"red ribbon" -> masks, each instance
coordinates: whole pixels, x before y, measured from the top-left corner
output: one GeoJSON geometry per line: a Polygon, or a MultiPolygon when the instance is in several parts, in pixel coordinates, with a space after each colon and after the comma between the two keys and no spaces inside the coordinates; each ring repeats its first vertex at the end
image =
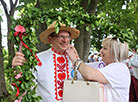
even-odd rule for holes
{"type": "MultiPolygon", "coordinates": [[[[29,49],[29,50],[32,54],[33,56],[32,50],[23,42],[22,37],[22,36],[26,36],[28,34],[24,34],[19,32],[15,32],[14,35],[15,36],[17,36],[18,35],[20,39],[21,42],[20,45],[19,51],[21,51],[22,44],[25,48],[29,49]]],[[[14,83],[11,84],[17,88],[16,98],[17,97],[18,97],[20,93],[19,87],[14,83]]],[[[41,66],[42,64],[40,60],[36,54],[34,56],[35,58],[38,62],[38,66],[41,66]]],[[[20,84],[23,83],[19,80],[18,80],[20,84]]],[[[21,98],[21,100],[23,96],[26,94],[26,91],[24,95],[23,93],[23,95],[21,98]]],[[[19,74],[23,74],[20,72],[19,70],[19,74]]]]}
{"type": "MultiPolygon", "coordinates": [[[[14,83],[11,84],[17,88],[16,98],[17,97],[18,97],[20,92],[19,87],[14,83]]],[[[20,82],[22,81],[18,80],[20,84],[22,83],[20,82]]]]}
{"type": "MultiPolygon", "coordinates": [[[[11,84],[17,88],[17,91],[16,96],[18,97],[20,92],[19,87],[14,83],[11,84]]],[[[18,81],[20,84],[23,83],[19,80],[18,81]]],[[[19,74],[23,74],[19,71],[18,70],[19,74]]],[[[15,72],[16,72],[16,71],[15,70],[15,72]]]]}
{"type": "MultiPolygon", "coordinates": [[[[33,56],[32,50],[23,42],[22,37],[22,36],[26,36],[28,34],[24,34],[19,32],[15,32],[14,35],[15,36],[17,36],[18,35],[22,44],[25,48],[29,49],[29,50],[32,54],[33,56]]],[[[38,62],[38,66],[41,66],[42,64],[40,60],[36,54],[34,56],[35,58],[38,62]]]]}

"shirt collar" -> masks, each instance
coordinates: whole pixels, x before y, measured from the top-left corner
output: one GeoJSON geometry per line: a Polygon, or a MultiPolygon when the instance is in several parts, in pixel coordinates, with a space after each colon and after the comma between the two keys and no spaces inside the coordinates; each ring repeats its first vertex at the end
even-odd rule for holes
{"type": "Polygon", "coordinates": [[[52,47],[51,50],[57,54],[61,55],[65,55],[65,52],[59,52],[55,49],[52,47]]]}

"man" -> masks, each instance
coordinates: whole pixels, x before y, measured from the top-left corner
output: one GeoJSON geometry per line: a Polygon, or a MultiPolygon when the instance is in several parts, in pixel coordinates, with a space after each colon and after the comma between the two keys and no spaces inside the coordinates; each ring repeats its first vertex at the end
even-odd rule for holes
{"type": "MultiPolygon", "coordinates": [[[[65,25],[60,23],[60,27],[61,26],[58,34],[55,33],[55,26],[56,22],[53,22],[45,31],[40,34],[40,39],[43,43],[48,44],[52,44],[52,47],[48,50],[37,54],[42,63],[42,66],[36,66],[37,70],[36,74],[35,74],[37,79],[38,85],[37,90],[37,94],[41,96],[42,97],[42,101],[40,102],[62,102],[63,84],[64,80],[72,77],[71,76],[72,71],[73,71],[71,62],[65,52],[68,48],[70,44],[70,40],[78,37],[80,33],[80,31],[76,29],[70,27],[66,27],[65,25]]],[[[20,52],[17,52],[12,62],[12,66],[14,67],[19,65],[23,65],[23,63],[26,59],[24,58],[24,54],[20,52]]]]}

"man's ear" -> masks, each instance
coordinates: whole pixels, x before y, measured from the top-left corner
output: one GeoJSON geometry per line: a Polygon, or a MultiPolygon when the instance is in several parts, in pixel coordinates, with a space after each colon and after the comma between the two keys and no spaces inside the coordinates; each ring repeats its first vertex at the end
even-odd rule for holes
{"type": "Polygon", "coordinates": [[[53,38],[50,36],[48,36],[48,42],[51,43],[52,43],[53,38]]]}

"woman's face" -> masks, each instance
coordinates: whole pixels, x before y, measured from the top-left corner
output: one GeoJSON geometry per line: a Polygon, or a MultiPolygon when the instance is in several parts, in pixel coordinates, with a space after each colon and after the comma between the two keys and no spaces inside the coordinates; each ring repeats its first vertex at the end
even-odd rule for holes
{"type": "Polygon", "coordinates": [[[111,55],[111,52],[109,47],[104,45],[103,46],[100,51],[101,57],[102,57],[102,61],[107,65],[113,62],[114,62],[113,59],[113,55],[111,55]]]}

